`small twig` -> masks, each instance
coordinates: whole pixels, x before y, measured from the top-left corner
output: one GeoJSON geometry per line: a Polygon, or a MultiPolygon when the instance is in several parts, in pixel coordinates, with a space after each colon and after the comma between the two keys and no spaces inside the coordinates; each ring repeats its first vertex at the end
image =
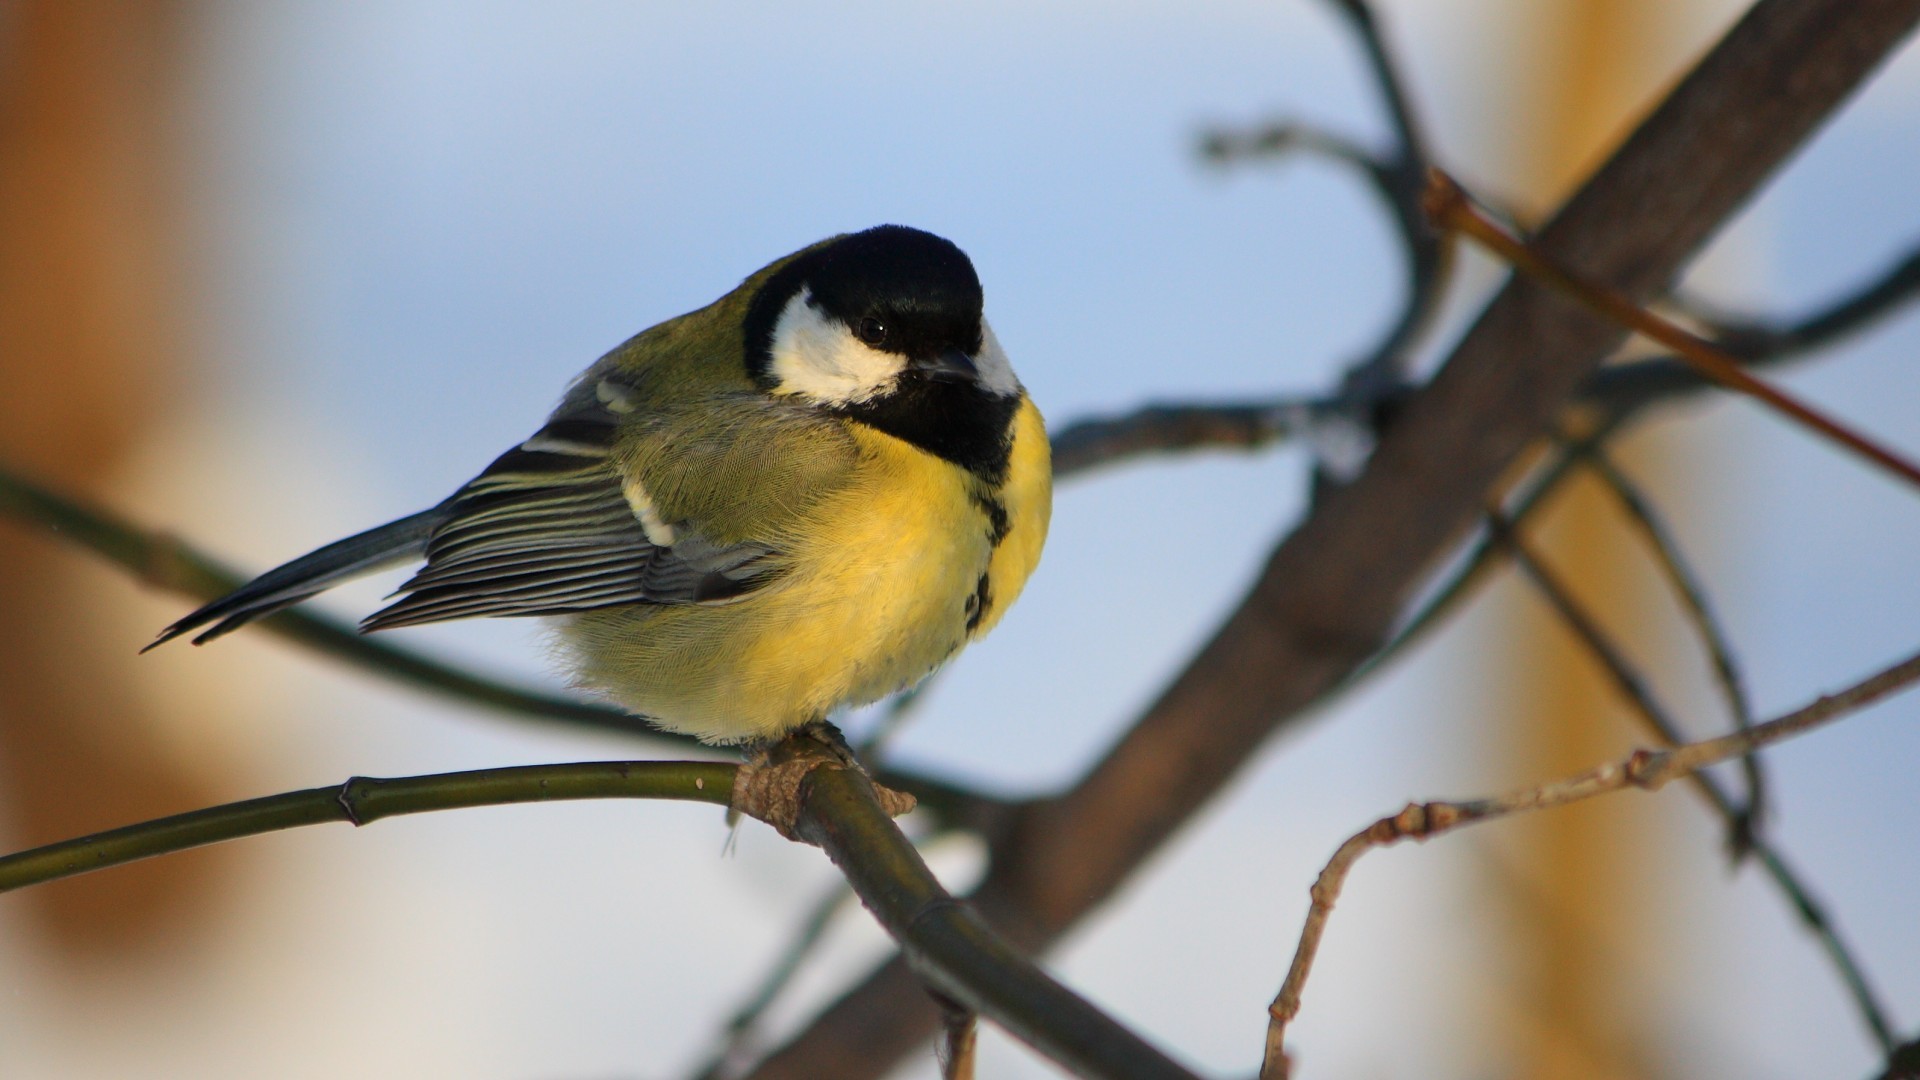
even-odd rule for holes
{"type": "Polygon", "coordinates": [[[1383,175],[1391,168],[1390,163],[1371,150],[1344,136],[1307,123],[1291,120],[1268,122],[1245,132],[1215,127],[1200,134],[1198,152],[1208,162],[1223,166],[1302,153],[1312,154],[1349,167],[1364,174],[1377,186],[1384,183],[1383,175]]]}
{"type": "Polygon", "coordinates": [[[341,822],[361,826],[386,817],[432,811],[535,802],[614,798],[685,800],[727,805],[737,766],[711,762],[593,762],[492,769],[389,779],[354,777],[339,785],[296,791],[198,810],[39,847],[0,858],[0,892],[218,842],[308,825],[341,822]]]}
{"type": "Polygon", "coordinates": [[[1399,71],[1380,26],[1366,0],[1331,0],[1335,8],[1348,19],[1363,47],[1374,82],[1383,99],[1394,136],[1394,149],[1374,174],[1376,189],[1386,198],[1407,254],[1407,298],[1398,319],[1368,357],[1362,360],[1348,375],[1349,386],[1365,387],[1372,397],[1391,392],[1404,382],[1413,346],[1431,325],[1449,280],[1450,237],[1433,228],[1423,209],[1424,180],[1431,161],[1424,134],[1399,71]]]}
{"type": "MultiPolygon", "coordinates": [[[[1732,850],[1752,852],[1832,960],[1863,1022],[1883,1052],[1891,1049],[1895,1037],[1886,1011],[1867,978],[1864,967],[1852,954],[1819,904],[1758,827],[1748,806],[1738,805],[1709,773],[1695,770],[1687,777],[1727,825],[1732,850]]],[[[1652,694],[1647,684],[1591,614],[1564,583],[1519,536],[1515,527],[1496,512],[1490,515],[1494,537],[1507,548],[1563,622],[1578,636],[1622,695],[1660,739],[1670,746],[1685,743],[1677,723],[1652,694]]],[[[1757,755],[1749,752],[1741,760],[1752,761],[1757,755]]],[[[1753,730],[1751,723],[1740,730],[1753,730]]]]}
{"type": "Polygon", "coordinates": [[[1920,654],[1916,654],[1835,694],[1824,695],[1800,709],[1743,731],[1662,750],[1637,749],[1626,757],[1559,780],[1486,799],[1411,803],[1398,814],[1379,820],[1341,844],[1311,888],[1311,905],[1289,972],[1269,1011],[1270,1018],[1261,1080],[1284,1080],[1288,1072],[1283,1051],[1286,1027],[1298,1014],[1305,984],[1330,915],[1353,865],[1366,851],[1408,839],[1424,840],[1459,827],[1515,814],[1553,808],[1631,787],[1653,791],[1680,777],[1799,734],[1849,714],[1920,679],[1920,654]]]}
{"type": "MultiPolygon", "coordinates": [[[[1912,252],[1857,289],[1811,315],[1781,327],[1750,320],[1731,322],[1717,330],[1724,350],[1745,360],[1750,367],[1774,365],[1835,344],[1846,337],[1868,329],[1920,296],[1920,252],[1912,252]]],[[[1584,402],[1601,407],[1610,416],[1623,418],[1650,404],[1680,399],[1716,385],[1686,364],[1671,357],[1657,357],[1609,366],[1596,373],[1581,395],[1584,402]]]]}
{"type": "Polygon", "coordinates": [[[1052,437],[1053,470],[1058,479],[1140,455],[1173,450],[1231,448],[1254,449],[1303,434],[1319,412],[1329,407],[1329,402],[1311,398],[1290,398],[1267,402],[1166,404],[1146,406],[1118,417],[1087,419],[1065,426],[1052,437]]]}
{"type": "Polygon", "coordinates": [[[1727,352],[1750,361],[1802,352],[1819,347],[1870,325],[1920,294],[1920,249],[1914,249],[1898,259],[1866,285],[1854,290],[1815,314],[1784,325],[1770,319],[1748,315],[1735,316],[1710,308],[1701,301],[1675,296],[1667,302],[1708,329],[1718,345],[1727,352]]]}
{"type": "Polygon", "coordinates": [[[1405,392],[1410,355],[1437,315],[1449,280],[1451,237],[1433,228],[1422,206],[1429,160],[1425,140],[1402,79],[1376,19],[1365,0],[1329,0],[1349,22],[1365,52],[1370,73],[1386,107],[1394,139],[1390,152],[1376,153],[1347,138],[1307,124],[1289,121],[1266,124],[1247,133],[1216,129],[1202,134],[1201,154],[1219,164],[1305,152],[1351,167],[1361,174],[1389,210],[1406,256],[1406,296],[1398,315],[1373,348],[1348,368],[1337,404],[1348,417],[1372,430],[1383,421],[1379,408],[1405,392]]]}
{"type": "MultiPolygon", "coordinates": [[[[1702,646],[1736,729],[1750,728],[1754,720],[1750,699],[1729,636],[1711,607],[1701,581],[1682,554],[1678,542],[1641,491],[1601,446],[1594,446],[1586,452],[1586,461],[1647,543],[1702,646]]],[[[1750,833],[1764,815],[1767,800],[1764,771],[1757,755],[1741,759],[1749,792],[1733,842],[1736,855],[1745,850],[1745,834],[1750,833]]]]}
{"type": "Polygon", "coordinates": [[[934,993],[934,997],[942,1012],[942,1038],[937,1052],[943,1080],[974,1080],[977,1027],[977,1014],[942,994],[934,993]]]}
{"type": "Polygon", "coordinates": [[[1596,312],[1675,351],[1679,357],[1709,379],[1747,395],[1857,455],[1865,458],[1920,487],[1920,467],[1744,370],[1739,360],[1677,325],[1646,310],[1624,294],[1579,276],[1513,235],[1477,209],[1456,182],[1438,170],[1431,170],[1426,210],[1437,226],[1466,235],[1524,272],[1548,284],[1596,312]]]}

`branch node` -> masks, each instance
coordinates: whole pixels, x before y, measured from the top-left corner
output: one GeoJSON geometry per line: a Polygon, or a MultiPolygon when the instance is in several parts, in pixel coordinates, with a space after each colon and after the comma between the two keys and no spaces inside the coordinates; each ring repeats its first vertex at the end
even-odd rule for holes
{"type": "Polygon", "coordinates": [[[366,778],[355,776],[349,778],[341,784],[335,796],[335,800],[342,809],[348,822],[357,828],[367,824],[367,820],[363,818],[356,803],[354,788],[366,778]]]}
{"type": "Polygon", "coordinates": [[[1624,772],[1627,782],[1647,790],[1656,790],[1665,784],[1669,777],[1665,775],[1671,754],[1667,752],[1638,748],[1630,755],[1624,764],[1624,772]]]}

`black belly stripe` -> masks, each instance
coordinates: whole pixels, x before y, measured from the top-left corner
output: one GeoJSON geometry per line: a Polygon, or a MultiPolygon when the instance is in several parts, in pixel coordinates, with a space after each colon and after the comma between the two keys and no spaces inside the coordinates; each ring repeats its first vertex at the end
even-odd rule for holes
{"type": "Polygon", "coordinates": [[[991,610],[992,600],[990,578],[992,557],[1010,531],[1011,523],[1004,505],[996,495],[976,487],[970,493],[973,504],[987,520],[987,538],[989,542],[988,567],[978,578],[974,592],[968,599],[966,606],[967,613],[966,632],[972,634],[991,610]]]}
{"type": "Polygon", "coordinates": [[[1010,520],[1004,505],[995,495],[975,488],[971,493],[973,503],[987,519],[990,549],[996,550],[1010,530],[1010,520]]]}
{"type": "Polygon", "coordinates": [[[969,634],[975,631],[991,607],[990,574],[983,572],[979,577],[973,594],[967,601],[967,615],[966,630],[969,634]]]}

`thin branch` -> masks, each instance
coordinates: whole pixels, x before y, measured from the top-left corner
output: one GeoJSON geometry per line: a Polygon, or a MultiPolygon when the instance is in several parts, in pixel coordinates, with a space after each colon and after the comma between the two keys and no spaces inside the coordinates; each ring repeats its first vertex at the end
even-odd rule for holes
{"type": "MultiPolygon", "coordinates": [[[[1195,1077],[1033,966],[944,891],[886,811],[866,775],[829,752],[795,774],[788,818],[756,816],[826,850],[876,917],[908,952],[918,958],[936,990],[970,1010],[985,1013],[1066,1066],[1087,1075],[1122,1080],[1191,1080],[1195,1077]]],[[[297,791],[185,813],[0,857],[0,892],[240,837],[329,822],[365,825],[385,817],[440,810],[533,802],[610,798],[686,799],[742,809],[741,767],[709,762],[598,762],[506,768],[390,779],[355,777],[339,785],[297,791]]],[[[798,755],[814,754],[813,735],[803,729],[775,749],[798,755]]]]}
{"type": "MultiPolygon", "coordinates": [[[[1700,580],[1685,558],[1676,539],[1638,487],[1599,445],[1587,450],[1586,461],[1644,539],[1707,655],[1718,688],[1737,729],[1750,728],[1754,721],[1750,698],[1728,635],[1713,610],[1700,580]]],[[[1736,854],[1745,849],[1741,835],[1750,832],[1764,815],[1766,800],[1765,773],[1758,756],[1742,758],[1748,793],[1735,839],[1736,854]]]]}
{"type": "Polygon", "coordinates": [[[0,892],[214,843],[302,826],[336,822],[365,825],[385,817],[433,811],[534,802],[611,798],[688,800],[728,805],[736,766],[709,762],[596,762],[492,769],[390,779],[354,777],[339,785],[296,791],[202,809],[48,845],[0,857],[0,892]]]}
{"type": "Polygon", "coordinates": [[[1746,371],[1740,360],[1641,306],[1623,293],[1583,277],[1509,232],[1477,208],[1453,179],[1433,169],[1427,199],[1428,212],[1439,227],[1466,235],[1520,270],[1548,284],[1600,314],[1675,351],[1679,357],[1706,378],[1758,400],[1780,414],[1920,488],[1920,466],[1746,371]]]}
{"type": "Polygon", "coordinates": [[[1349,417],[1373,428],[1378,424],[1377,408],[1403,394],[1412,351],[1432,325],[1449,280],[1452,238],[1432,227],[1421,205],[1429,159],[1423,133],[1378,22],[1365,0],[1328,0],[1347,21],[1361,43],[1373,81],[1387,109],[1394,144],[1387,154],[1373,152],[1342,136],[1297,122],[1269,123],[1245,133],[1216,128],[1202,134],[1201,154],[1219,165],[1306,151],[1358,170],[1389,211],[1406,257],[1406,296],[1397,317],[1373,348],[1349,367],[1338,404],[1349,417]]]}
{"type": "Polygon", "coordinates": [[[1432,324],[1449,281],[1451,238],[1432,228],[1424,212],[1422,198],[1430,158],[1424,135],[1401,75],[1376,18],[1366,0],[1330,0],[1352,25],[1363,46],[1374,82],[1383,98],[1394,135],[1394,149],[1377,174],[1376,186],[1387,201],[1407,255],[1407,297],[1398,319],[1371,353],[1349,372],[1348,387],[1371,402],[1392,394],[1405,384],[1412,349],[1432,324]]]}
{"type": "MultiPolygon", "coordinates": [[[[489,709],[527,719],[546,720],[645,737],[687,750],[701,747],[690,738],[661,731],[637,717],[608,707],[519,687],[436,661],[409,649],[380,642],[334,620],[296,609],[262,620],[260,625],[269,631],[352,666],[413,687],[447,695],[489,709]]],[[[226,594],[246,579],[176,539],[141,529],[108,512],[80,504],[0,467],[0,512],[41,526],[131,572],[144,585],[207,600],[226,594]]]]}
{"type": "Polygon", "coordinates": [[[1201,131],[1197,153],[1209,163],[1227,166],[1303,153],[1323,158],[1362,173],[1377,189],[1387,186],[1385,175],[1393,166],[1382,156],[1344,136],[1294,119],[1269,122],[1247,130],[1212,128],[1201,131]]]}
{"type": "MultiPolygon", "coordinates": [[[[1890,1052],[1896,1040],[1890,1022],[1859,961],[1855,958],[1807,887],[1784,861],[1750,813],[1751,802],[1739,806],[1710,774],[1697,770],[1688,775],[1691,782],[1727,825],[1732,850],[1755,852],[1769,876],[1794,907],[1835,966],[1863,1022],[1884,1053],[1890,1052]]],[[[1654,696],[1645,681],[1591,613],[1497,511],[1490,515],[1493,534],[1509,551],[1552,608],[1581,641],[1628,703],[1666,745],[1685,743],[1679,725],[1654,696]]],[[[1757,755],[1749,753],[1741,760],[1752,762],[1757,755]]],[[[1739,730],[1753,730],[1749,723],[1739,730]]]]}
{"type": "Polygon", "coordinates": [[[1311,888],[1312,902],[1292,964],[1271,1008],[1261,1080],[1284,1080],[1288,1071],[1283,1049],[1286,1027],[1298,1014],[1304,989],[1327,922],[1354,863],[1369,850],[1409,839],[1425,840],[1458,827],[1559,806],[1632,787],[1651,791],[1702,769],[1786,739],[1845,716],[1920,679],[1919,653],[1834,694],[1824,695],[1803,708],[1743,731],[1662,750],[1637,749],[1625,758],[1553,782],[1486,799],[1411,803],[1397,815],[1379,820],[1341,844],[1311,888]]]}
{"type": "MultiPolygon", "coordinates": [[[[823,849],[840,869],[863,902],[912,959],[918,978],[937,994],[966,1010],[989,1018],[1077,1075],[1123,1080],[1194,1080],[1194,1075],[1041,971],[978,916],[971,906],[955,900],[935,878],[883,807],[865,774],[831,759],[814,760],[797,785],[792,834],[823,849]]],[[[775,748],[774,770],[785,767],[780,754],[799,754],[802,761],[818,755],[806,747],[804,729],[775,748]]]]}
{"type": "Polygon", "coordinates": [[[1255,449],[1304,434],[1316,417],[1334,406],[1323,399],[1291,398],[1268,402],[1164,404],[1146,406],[1118,417],[1085,419],[1060,429],[1052,438],[1053,470],[1058,479],[1137,456],[1174,450],[1230,448],[1255,449]]]}
{"type": "Polygon", "coordinates": [[[1677,297],[1668,302],[1708,328],[1711,336],[1724,350],[1749,361],[1817,349],[1875,323],[1920,294],[1920,248],[1915,248],[1894,262],[1867,285],[1849,292],[1845,297],[1810,316],[1788,323],[1750,315],[1736,316],[1708,309],[1703,302],[1677,297]]]}
{"type": "Polygon", "coordinates": [[[832,886],[829,892],[818,900],[755,991],[736,1011],[726,1024],[720,1046],[706,1065],[694,1074],[696,1080],[726,1080],[739,1074],[751,1060],[759,1027],[767,1011],[791,982],[822,939],[833,918],[854,895],[850,887],[843,881],[832,886]]]}
{"type": "MultiPolygon", "coordinates": [[[[1723,349],[1744,359],[1749,366],[1762,367],[1797,358],[1874,327],[1920,295],[1920,250],[1915,250],[1866,283],[1816,313],[1784,326],[1737,320],[1717,329],[1723,349]]],[[[1716,385],[1676,358],[1658,357],[1611,366],[1598,372],[1582,394],[1583,401],[1600,407],[1611,416],[1624,417],[1654,403],[1680,399],[1716,385]]]]}

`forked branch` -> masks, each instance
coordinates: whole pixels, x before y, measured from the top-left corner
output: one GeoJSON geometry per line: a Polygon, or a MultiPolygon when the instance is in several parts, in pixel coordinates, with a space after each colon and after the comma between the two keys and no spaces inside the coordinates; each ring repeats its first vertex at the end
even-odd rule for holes
{"type": "Polygon", "coordinates": [[[1800,709],[1745,730],[1668,749],[1638,749],[1626,757],[1553,782],[1485,799],[1412,803],[1394,816],[1380,819],[1343,843],[1322,871],[1311,890],[1312,901],[1291,966],[1271,1007],[1261,1080],[1284,1080],[1288,1073],[1284,1042],[1287,1026],[1299,1013],[1302,995],[1329,918],[1353,866],[1367,851],[1408,839],[1425,840],[1457,828],[1515,814],[1552,808],[1632,787],[1653,791],[1673,780],[1840,719],[1920,679],[1920,654],[1916,654],[1835,694],[1825,695],[1800,709]]]}

